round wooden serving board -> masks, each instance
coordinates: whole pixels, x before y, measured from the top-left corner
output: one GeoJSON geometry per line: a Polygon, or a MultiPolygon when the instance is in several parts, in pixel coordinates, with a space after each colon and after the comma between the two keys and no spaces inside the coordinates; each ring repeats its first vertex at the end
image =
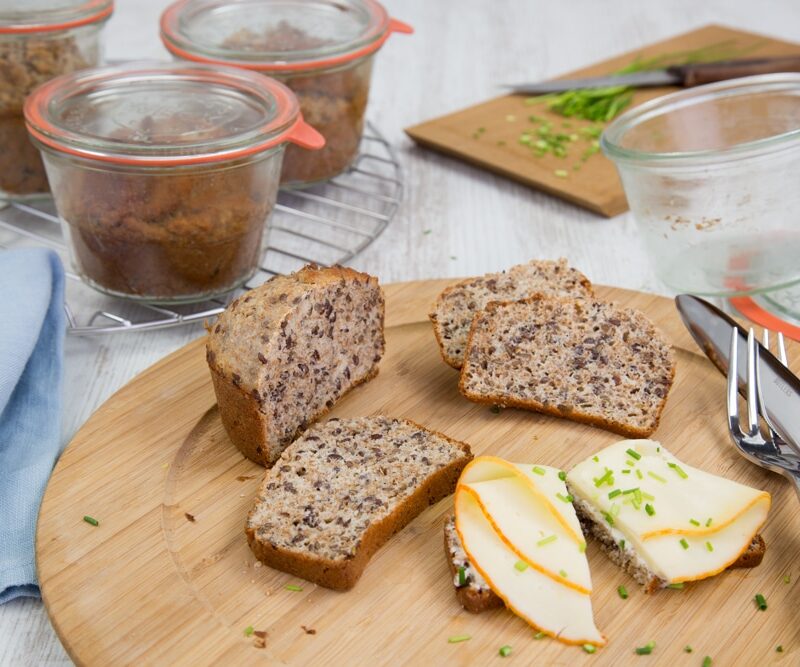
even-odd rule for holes
{"type": "MultiPolygon", "coordinates": [[[[442,523],[452,508],[452,497],[428,509],[378,552],[353,590],[336,593],[257,564],[244,538],[244,520],[264,470],[242,457],[228,440],[219,420],[201,339],[160,361],[113,396],[80,430],[59,461],[44,497],[38,524],[37,557],[42,594],[54,626],[70,655],[78,664],[275,664],[302,665],[411,664],[499,664],[498,648],[507,644],[514,648],[509,660],[520,664],[613,665],[635,660],[698,666],[708,654],[715,665],[784,663],[799,664],[800,626],[796,617],[800,575],[800,505],[787,482],[744,461],[729,442],[724,419],[724,379],[695,348],[669,299],[602,287],[600,295],[646,312],[676,346],[679,370],[661,425],[655,437],[687,463],[771,492],[774,504],[763,534],[769,547],[760,568],[732,571],[702,582],[648,596],[589,541],[588,553],[594,585],[593,602],[598,627],[609,637],[608,646],[591,655],[549,639],[536,640],[531,629],[505,609],[472,616],[458,605],[443,552],[442,523]],[[266,631],[266,648],[257,648],[245,628],[266,631]],[[632,651],[652,640],[657,643],[652,657],[638,657],[632,651]],[[757,592],[767,597],[769,609],[760,612],[752,600],[757,592]],[[450,644],[447,637],[467,634],[472,640],[450,644]],[[622,583],[631,595],[624,601],[616,592],[622,583]],[[96,528],[82,520],[84,514],[100,520],[96,528]]],[[[353,391],[333,411],[336,416],[386,415],[409,418],[471,444],[475,454],[491,453],[513,460],[567,468],[619,438],[602,430],[511,408],[496,414],[459,396],[456,372],[441,360],[426,313],[435,296],[449,281],[430,281],[387,286],[387,351],[377,378],[353,391]]]]}

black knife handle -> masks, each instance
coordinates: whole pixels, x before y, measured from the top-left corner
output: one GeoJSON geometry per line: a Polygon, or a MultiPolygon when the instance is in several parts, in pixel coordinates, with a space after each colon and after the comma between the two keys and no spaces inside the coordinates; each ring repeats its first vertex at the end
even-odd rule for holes
{"type": "Polygon", "coordinates": [[[684,87],[689,87],[746,76],[784,72],[800,72],[800,55],[786,57],[723,61],[708,63],[700,63],[668,67],[667,72],[681,77],[684,87]]]}

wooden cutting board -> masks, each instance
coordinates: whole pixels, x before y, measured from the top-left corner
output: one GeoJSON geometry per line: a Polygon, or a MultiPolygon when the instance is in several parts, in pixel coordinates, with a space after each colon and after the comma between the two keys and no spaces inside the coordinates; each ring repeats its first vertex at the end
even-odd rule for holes
{"type": "MultiPolygon", "coordinates": [[[[706,654],[718,665],[800,661],[800,628],[796,616],[800,577],[800,515],[797,497],[785,481],[744,461],[729,443],[724,421],[724,380],[698,352],[681,325],[671,300],[639,293],[601,287],[600,294],[645,311],[677,346],[678,375],[657,437],[687,463],[770,491],[774,505],[763,533],[769,547],[761,567],[728,572],[709,580],[647,596],[589,541],[596,621],[610,643],[593,656],[549,639],[537,641],[529,627],[504,609],[473,616],[458,606],[443,553],[442,523],[452,508],[452,497],[428,509],[379,551],[354,589],[345,593],[330,591],[256,564],[243,535],[244,521],[263,470],[240,455],[222,430],[200,339],[161,361],[111,397],[80,430],[58,462],[42,503],[37,536],[37,559],[43,597],[54,626],[71,657],[79,664],[194,665],[208,664],[369,665],[494,664],[500,646],[510,644],[517,664],[617,665],[632,659],[699,665],[706,654]],[[243,633],[248,626],[267,632],[266,648],[260,649],[243,633]],[[654,639],[657,648],[651,658],[635,658],[633,649],[654,639]],[[768,611],[758,611],[752,600],[756,592],[766,595],[768,611]],[[470,634],[472,640],[449,645],[448,636],[470,634]],[[620,583],[631,592],[627,601],[617,596],[620,583]],[[84,514],[100,520],[96,528],[81,520],[84,514]],[[682,653],[688,643],[694,648],[692,657],[682,653]],[[286,584],[302,586],[302,591],[286,590],[286,584]]],[[[387,353],[377,378],[348,395],[333,412],[339,416],[382,414],[410,418],[472,444],[474,451],[567,468],[617,439],[612,433],[511,408],[498,414],[462,399],[456,388],[457,372],[442,363],[425,313],[446,280],[387,286],[387,353]]]]}
{"type": "MultiPolygon", "coordinates": [[[[598,152],[582,164],[579,158],[589,145],[580,132],[582,128],[601,124],[566,118],[549,111],[544,103],[526,105],[526,96],[504,95],[405,129],[406,133],[418,144],[464,160],[574,203],[607,217],[612,217],[628,209],[622,186],[613,163],[598,152]],[[550,154],[536,158],[530,148],[519,143],[519,137],[526,129],[534,127],[527,119],[532,115],[552,120],[554,132],[577,133],[580,139],[571,146],[568,157],[561,159],[550,154]],[[557,170],[567,172],[566,178],[555,175],[557,170]],[[577,164],[581,165],[578,171],[572,168],[577,164]]],[[[618,71],[638,58],[648,59],[665,54],[674,54],[719,44],[742,57],[762,57],[797,54],[800,50],[800,45],[717,25],[710,25],[564,75],[557,78],[572,78],[605,75],[618,71]]],[[[677,90],[673,87],[641,89],[635,92],[630,108],[655,97],[677,90]]]]}

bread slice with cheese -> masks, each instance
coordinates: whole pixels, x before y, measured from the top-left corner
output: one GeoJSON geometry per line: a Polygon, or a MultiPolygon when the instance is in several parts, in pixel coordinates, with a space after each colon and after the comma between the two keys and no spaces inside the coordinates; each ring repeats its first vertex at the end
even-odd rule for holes
{"type": "Polygon", "coordinates": [[[578,514],[588,533],[592,534],[612,560],[626,571],[649,592],[671,585],[708,578],[732,567],[753,567],[760,563],[766,546],[759,532],[767,518],[772,498],[767,493],[709,473],[680,462],[659,443],[651,440],[625,440],[610,446],[572,468],[567,474],[567,484],[578,514]]]}
{"type": "Polygon", "coordinates": [[[675,374],[674,354],[665,338],[641,312],[595,299],[566,299],[538,294],[520,301],[490,304],[473,319],[458,388],[465,397],[475,402],[528,409],[602,427],[628,437],[647,437],[657,429],[675,374]]]}
{"type": "Polygon", "coordinates": [[[586,546],[577,517],[568,496],[561,471],[547,466],[512,463],[492,456],[484,456],[473,460],[462,472],[455,495],[455,530],[467,562],[506,607],[536,629],[565,643],[604,645],[606,640],[595,625],[591,603],[592,582],[585,553],[586,546]]]}
{"type": "Polygon", "coordinates": [[[535,260],[513,267],[506,271],[488,274],[460,281],[446,288],[437,298],[429,315],[444,362],[458,369],[462,366],[469,331],[473,317],[489,303],[495,301],[511,301],[521,299],[536,293],[541,293],[581,298],[593,296],[591,282],[580,272],[568,265],[564,258],[557,261],[545,260],[535,260]]]}

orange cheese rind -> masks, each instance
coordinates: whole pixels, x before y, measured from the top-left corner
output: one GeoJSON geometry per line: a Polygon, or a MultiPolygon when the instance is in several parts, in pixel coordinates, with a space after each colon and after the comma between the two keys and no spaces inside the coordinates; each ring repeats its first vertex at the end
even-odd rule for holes
{"type": "MultiPolygon", "coordinates": [[[[504,603],[506,607],[535,630],[568,645],[581,645],[590,644],[600,647],[606,646],[607,638],[603,633],[599,633],[602,640],[598,642],[597,638],[576,638],[572,639],[561,637],[560,633],[540,626],[510,602],[503,590],[494,583],[486,570],[478,562],[469,548],[459,525],[459,507],[458,498],[456,498],[455,507],[455,528],[460,541],[471,564],[485,580],[491,589],[504,603]]],[[[461,485],[457,489],[456,494],[465,487],[461,485]]],[[[474,498],[474,494],[469,494],[474,498]]]]}
{"type": "MultiPolygon", "coordinates": [[[[467,485],[463,484],[459,484],[455,493],[465,492],[469,494],[477,504],[485,518],[490,524],[498,536],[509,549],[516,554],[518,558],[533,568],[557,582],[586,595],[591,595],[591,590],[565,578],[559,574],[551,571],[517,548],[508,538],[503,532],[489,512],[482,501],[479,494],[473,489],[467,485]]],[[[458,529],[458,518],[456,515],[456,529],[458,529]]]]}
{"type": "Polygon", "coordinates": [[[585,544],[584,536],[576,534],[573,528],[567,522],[548,497],[537,488],[530,478],[520,472],[515,465],[501,458],[492,456],[480,456],[473,459],[464,469],[459,480],[458,487],[472,482],[487,481],[501,477],[514,477],[522,481],[531,492],[537,497],[563,528],[567,535],[579,546],[585,544]],[[508,474],[501,475],[497,474],[488,476],[475,474],[477,468],[486,467],[486,463],[502,469],[508,474]]]}
{"type": "MultiPolygon", "coordinates": [[[[761,491],[752,500],[744,505],[727,519],[719,522],[715,522],[712,526],[708,527],[676,528],[667,528],[644,533],[640,536],[643,541],[649,539],[666,535],[681,535],[695,537],[710,536],[718,532],[731,525],[759,502],[765,501],[767,504],[766,510],[769,511],[771,504],[771,495],[765,491],[761,491]]],[[[745,550],[749,544],[748,540],[745,550]]]]}

